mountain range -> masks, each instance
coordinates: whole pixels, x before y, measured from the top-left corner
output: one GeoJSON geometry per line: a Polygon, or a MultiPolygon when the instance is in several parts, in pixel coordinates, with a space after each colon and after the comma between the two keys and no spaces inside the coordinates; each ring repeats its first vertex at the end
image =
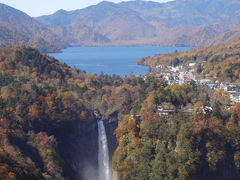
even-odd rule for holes
{"type": "Polygon", "coordinates": [[[104,1],[98,4],[82,9],[71,11],[60,10],[53,14],[39,17],[33,18],[20,11],[0,3],[0,45],[19,44],[31,45],[47,51],[52,51],[69,46],[98,45],[151,45],[174,46],[203,46],[222,43],[235,38],[240,35],[240,2],[236,0],[177,0],[164,3],[160,3],[148,1],[137,1],[116,3],[104,1]]]}
{"type": "Polygon", "coordinates": [[[61,42],[61,39],[52,32],[44,25],[40,23],[33,18],[22,12],[16,9],[3,4],[0,4],[0,46],[14,45],[18,44],[19,45],[28,45],[39,48],[42,51],[53,51],[60,48],[55,42],[57,41],[61,42]]]}

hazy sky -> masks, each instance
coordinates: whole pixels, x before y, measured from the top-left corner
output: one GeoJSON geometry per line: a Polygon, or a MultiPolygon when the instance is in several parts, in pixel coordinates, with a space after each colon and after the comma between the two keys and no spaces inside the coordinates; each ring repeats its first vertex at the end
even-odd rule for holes
{"type": "MultiPolygon", "coordinates": [[[[56,11],[60,9],[70,10],[79,9],[92,5],[96,4],[102,1],[103,0],[0,0],[0,3],[3,3],[16,8],[28,14],[28,15],[36,17],[37,16],[51,14],[56,11]]],[[[162,2],[166,2],[171,0],[153,0],[151,1],[162,2]]],[[[116,3],[124,0],[108,0],[114,2],[116,3]]]]}

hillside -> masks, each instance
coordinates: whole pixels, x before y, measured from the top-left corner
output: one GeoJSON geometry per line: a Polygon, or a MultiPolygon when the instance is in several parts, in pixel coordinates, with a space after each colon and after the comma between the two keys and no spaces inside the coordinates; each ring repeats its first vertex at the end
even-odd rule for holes
{"type": "MultiPolygon", "coordinates": [[[[202,1],[192,0],[177,0],[166,3],[160,3],[148,1],[133,1],[118,3],[118,4],[105,1],[94,6],[86,7],[88,8],[72,11],[67,11],[61,10],[51,15],[38,17],[38,21],[50,27],[56,33],[64,31],[68,34],[73,30],[80,29],[80,33],[76,31],[71,38],[75,40],[73,45],[94,44],[99,45],[103,44],[114,45],[142,45],[197,46],[203,46],[225,42],[233,37],[240,32],[240,24],[239,20],[240,14],[240,3],[236,0],[206,0],[202,1]],[[89,37],[86,34],[96,34],[89,37]],[[102,41],[97,40],[100,35],[102,41]],[[92,37],[96,36],[96,42],[92,37]],[[84,33],[81,27],[85,28],[84,33]],[[83,34],[85,38],[82,42],[83,34]]],[[[70,43],[71,36],[65,40],[70,43]]]]}
{"type": "Polygon", "coordinates": [[[239,73],[240,73],[239,69],[240,61],[240,40],[238,39],[219,45],[193,49],[188,51],[182,52],[177,52],[163,55],[159,55],[152,57],[148,57],[141,59],[138,63],[142,65],[152,66],[156,66],[161,64],[164,65],[170,65],[174,64],[177,60],[179,64],[195,63],[199,63],[201,66],[201,74],[208,74],[212,77],[215,77],[222,81],[239,82],[240,80],[239,73]]]}
{"type": "Polygon", "coordinates": [[[6,5],[0,3],[0,47],[10,45],[27,45],[38,48],[42,51],[54,51],[59,50],[59,48],[63,46],[63,44],[59,37],[58,37],[53,33],[45,26],[36,21],[35,19],[20,11],[16,9],[6,5]],[[57,41],[58,43],[55,42],[57,41]]]}
{"type": "MultiPolygon", "coordinates": [[[[122,7],[116,4],[108,2],[102,2],[95,6],[91,6],[85,9],[68,12],[66,11],[59,11],[51,16],[44,16],[37,18],[38,21],[44,24],[50,25],[50,27],[56,28],[56,27],[60,29],[63,28],[68,32],[68,29],[76,29],[76,32],[80,30],[80,32],[73,34],[72,38],[80,44],[86,42],[78,41],[76,37],[83,37],[89,40],[85,43],[91,43],[98,42],[93,39],[87,36],[82,36],[81,31],[83,26],[89,29],[85,31],[91,33],[90,29],[94,32],[96,37],[100,37],[100,35],[107,40],[101,42],[99,43],[103,43],[121,40],[127,40],[146,39],[154,37],[155,32],[154,27],[143,20],[139,15],[139,13],[135,12],[130,9],[122,7]]],[[[69,39],[66,40],[69,41],[69,39]]]]}
{"type": "MultiPolygon", "coordinates": [[[[80,99],[76,98],[73,91],[71,91],[69,85],[66,80],[75,74],[78,74],[79,84],[82,74],[51,58],[41,54],[36,50],[31,48],[9,47],[0,50],[0,101],[0,163],[0,179],[64,179],[66,168],[66,164],[60,156],[59,148],[60,144],[53,135],[63,126],[68,127],[73,122],[84,121],[89,112],[80,99]]],[[[78,90],[80,91],[85,88],[75,85],[78,90]]],[[[90,115],[88,118],[91,121],[90,115]]]]}

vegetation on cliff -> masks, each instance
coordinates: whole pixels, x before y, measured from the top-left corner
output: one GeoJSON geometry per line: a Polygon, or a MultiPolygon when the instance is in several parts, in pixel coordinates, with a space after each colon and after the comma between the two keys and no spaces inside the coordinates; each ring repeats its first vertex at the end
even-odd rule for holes
{"type": "Polygon", "coordinates": [[[84,106],[83,101],[78,94],[88,88],[81,84],[82,73],[72,69],[54,59],[41,54],[35,49],[25,47],[21,48],[13,48],[5,48],[0,50],[0,88],[1,92],[0,101],[0,108],[1,152],[1,165],[4,171],[10,171],[3,174],[1,178],[6,178],[9,174],[17,179],[41,179],[46,178],[59,179],[63,179],[64,175],[63,170],[64,164],[61,158],[58,154],[57,142],[53,136],[49,135],[49,132],[66,121],[86,120],[89,117],[87,108],[84,106]],[[78,81],[70,82],[73,76],[78,77],[78,81]]]}

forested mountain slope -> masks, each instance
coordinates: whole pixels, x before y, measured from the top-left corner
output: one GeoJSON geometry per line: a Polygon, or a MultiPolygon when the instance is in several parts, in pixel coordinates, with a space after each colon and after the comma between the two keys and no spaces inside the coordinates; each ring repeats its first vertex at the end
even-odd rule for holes
{"type": "Polygon", "coordinates": [[[64,46],[64,45],[59,37],[58,37],[53,33],[45,26],[41,24],[33,18],[22,12],[16,9],[6,5],[0,3],[0,47],[10,45],[27,45],[38,48],[42,51],[54,51],[59,50],[59,48],[64,46]]]}
{"type": "Polygon", "coordinates": [[[234,82],[240,82],[239,76],[240,70],[239,72],[240,56],[240,42],[239,37],[235,40],[215,46],[212,46],[200,48],[195,48],[195,49],[183,52],[178,52],[150,57],[143,58],[137,63],[144,65],[150,66],[165,65],[174,65],[177,61],[178,65],[192,63],[198,63],[201,67],[201,74],[208,74],[212,77],[216,77],[218,79],[223,81],[234,82]]]}
{"type": "Polygon", "coordinates": [[[42,51],[55,51],[68,46],[97,45],[151,45],[174,46],[203,46],[222,43],[234,38],[240,33],[239,11],[240,7],[238,0],[206,0],[202,1],[192,0],[177,0],[165,3],[160,3],[148,1],[132,1],[119,3],[115,3],[104,1],[96,5],[82,9],[70,11],[60,10],[51,15],[47,15],[36,18],[33,18],[22,12],[16,9],[0,3],[0,46],[17,44],[20,45],[28,45],[39,48],[42,51]]]}
{"type": "MultiPolygon", "coordinates": [[[[132,1],[115,4],[115,3],[105,1],[94,6],[91,6],[84,9],[69,11],[70,12],[61,10],[51,15],[38,17],[38,21],[51,27],[54,32],[62,31],[61,28],[69,32],[73,29],[80,29],[82,26],[91,30],[98,35],[96,38],[100,35],[105,38],[105,41],[96,41],[96,44],[108,43],[114,45],[166,45],[189,46],[202,46],[224,42],[232,38],[239,33],[240,27],[239,29],[240,5],[238,0],[205,0],[201,1],[195,0],[177,0],[165,3],[160,3],[148,1],[132,1]]],[[[94,43],[93,39],[84,38],[84,41],[77,41],[77,38],[73,38],[76,39],[75,44],[89,44],[94,43]]],[[[74,33],[73,37],[82,37],[81,29],[80,33],[74,33]]],[[[68,43],[70,41],[66,39],[68,43]]]]}

